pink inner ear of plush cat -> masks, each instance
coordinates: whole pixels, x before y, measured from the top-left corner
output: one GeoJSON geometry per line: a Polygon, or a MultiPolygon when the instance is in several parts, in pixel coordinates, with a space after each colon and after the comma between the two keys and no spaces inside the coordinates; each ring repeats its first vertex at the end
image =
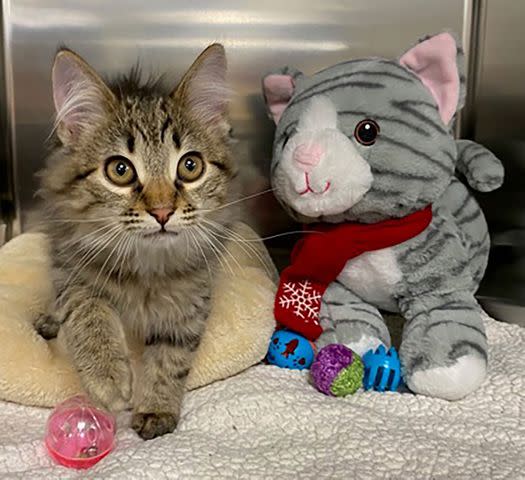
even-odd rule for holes
{"type": "Polygon", "coordinates": [[[437,103],[441,118],[445,124],[449,123],[457,109],[459,98],[459,76],[456,61],[456,44],[454,39],[449,33],[442,33],[418,44],[403,55],[400,60],[401,65],[405,66],[416,74],[425,86],[429,89],[437,103]]]}
{"type": "Polygon", "coordinates": [[[264,78],[263,85],[267,104],[274,122],[277,124],[281,117],[293,94],[295,87],[294,82],[292,77],[288,75],[272,74],[264,78]]]}

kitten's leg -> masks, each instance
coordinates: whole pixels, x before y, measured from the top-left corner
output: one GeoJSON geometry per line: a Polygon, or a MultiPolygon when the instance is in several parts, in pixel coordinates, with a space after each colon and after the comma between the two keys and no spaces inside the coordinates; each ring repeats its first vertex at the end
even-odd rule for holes
{"type": "Polygon", "coordinates": [[[324,331],[315,344],[320,348],[330,343],[342,343],[361,355],[370,349],[374,349],[381,344],[390,347],[390,337],[388,329],[379,311],[373,306],[362,300],[342,283],[335,280],[327,289],[323,297],[320,315],[321,325],[324,331]]]}
{"type": "Polygon", "coordinates": [[[488,357],[487,342],[481,316],[481,309],[471,292],[461,290],[445,294],[435,292],[400,301],[400,309],[407,320],[404,328],[400,354],[403,364],[405,381],[411,390],[417,393],[453,400],[460,399],[477,388],[485,377],[488,357]]]}
{"type": "Polygon", "coordinates": [[[196,332],[205,321],[197,321],[194,326],[199,328],[182,328],[172,334],[164,335],[151,334],[146,340],[146,346],[143,356],[143,375],[140,382],[139,390],[136,396],[132,426],[143,439],[150,439],[173,431],[176,427],[179,420],[182,401],[185,390],[186,380],[189,374],[195,352],[200,342],[202,331],[196,332]]]}
{"type": "Polygon", "coordinates": [[[128,407],[132,392],[132,374],[124,332],[118,315],[115,309],[103,298],[92,298],[90,288],[75,287],[69,290],[64,296],[64,301],[56,313],[61,324],[67,349],[78,372],[84,388],[93,401],[112,411],[119,411],[128,407]]]}
{"type": "Polygon", "coordinates": [[[57,314],[58,306],[64,300],[63,297],[67,292],[68,288],[64,284],[64,280],[65,278],[63,272],[58,269],[53,270],[53,281],[57,293],[54,299],[48,307],[47,311],[41,314],[34,320],[33,325],[39,335],[43,337],[44,339],[49,340],[57,337],[60,328],[61,322],[57,314]]]}

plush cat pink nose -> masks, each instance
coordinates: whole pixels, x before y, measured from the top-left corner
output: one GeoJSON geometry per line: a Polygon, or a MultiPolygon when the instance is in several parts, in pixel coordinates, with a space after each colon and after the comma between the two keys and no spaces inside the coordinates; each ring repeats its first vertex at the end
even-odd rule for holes
{"type": "Polygon", "coordinates": [[[306,172],[310,172],[314,167],[318,165],[324,153],[324,150],[321,145],[315,143],[311,144],[301,144],[294,150],[293,155],[293,159],[296,163],[299,168],[306,172]]]}
{"type": "Polygon", "coordinates": [[[168,221],[171,216],[174,212],[174,210],[170,208],[154,208],[156,209],[149,210],[148,213],[154,217],[161,226],[164,226],[168,221]]]}

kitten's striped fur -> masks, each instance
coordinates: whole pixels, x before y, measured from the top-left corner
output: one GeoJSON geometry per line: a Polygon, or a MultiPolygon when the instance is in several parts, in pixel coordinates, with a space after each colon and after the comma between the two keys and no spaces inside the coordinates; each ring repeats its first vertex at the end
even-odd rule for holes
{"type": "Polygon", "coordinates": [[[37,326],[44,336],[54,336],[61,327],[70,354],[87,392],[95,401],[112,410],[127,408],[133,396],[133,427],[145,440],[172,431],[178,422],[185,383],[207,319],[210,307],[210,285],[223,248],[221,236],[210,237],[204,230],[212,222],[218,230],[233,221],[232,212],[226,207],[232,195],[231,180],[236,175],[229,148],[225,75],[226,65],[223,47],[215,44],[204,51],[173,91],[166,89],[161,82],[141,82],[137,71],[106,84],[80,57],[65,48],[58,52],[53,69],[54,94],[57,116],[53,148],[42,176],[41,195],[47,220],[46,230],[51,238],[57,297],[49,316],[40,318],[37,326]],[[143,340],[145,347],[141,375],[135,383],[137,390],[132,392],[132,373],[126,345],[125,330],[143,340]],[[122,156],[132,162],[137,175],[136,181],[126,187],[112,183],[106,169],[116,155],[119,172],[126,170],[119,162],[122,156]],[[204,174],[192,183],[178,174],[178,165],[189,156],[195,164],[197,155],[204,163],[204,174]]]}

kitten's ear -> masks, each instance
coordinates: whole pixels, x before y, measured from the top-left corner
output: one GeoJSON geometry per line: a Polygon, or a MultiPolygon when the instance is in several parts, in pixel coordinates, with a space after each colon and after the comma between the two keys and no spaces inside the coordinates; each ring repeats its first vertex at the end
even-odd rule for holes
{"type": "Polygon", "coordinates": [[[457,62],[458,49],[454,37],[449,33],[445,32],[425,39],[409,50],[400,58],[400,64],[415,73],[430,92],[436,101],[440,115],[445,125],[449,124],[460,104],[460,77],[457,62]]]}
{"type": "Polygon", "coordinates": [[[53,95],[56,112],[55,128],[60,139],[65,144],[77,138],[80,134],[98,121],[103,120],[115,98],[113,94],[100,77],[80,56],[67,49],[60,49],[55,57],[52,72],[53,95]]]}
{"type": "Polygon", "coordinates": [[[219,125],[225,128],[227,133],[229,129],[227,122],[228,105],[231,93],[226,81],[227,63],[224,47],[220,44],[212,44],[201,53],[183,77],[181,81],[172,94],[175,99],[189,115],[197,121],[211,125],[219,125]]]}

